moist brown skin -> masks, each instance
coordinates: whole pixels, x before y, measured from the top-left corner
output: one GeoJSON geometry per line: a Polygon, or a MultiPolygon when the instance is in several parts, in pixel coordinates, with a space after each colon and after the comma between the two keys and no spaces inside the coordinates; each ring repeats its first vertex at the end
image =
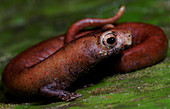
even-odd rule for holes
{"type": "MultiPolygon", "coordinates": [[[[130,30],[132,33],[133,38],[132,41],[132,45],[130,49],[124,51],[118,55],[111,58],[108,63],[112,63],[113,64],[106,65],[107,61],[104,65],[105,69],[110,69],[111,71],[122,72],[127,72],[135,70],[149,66],[156,63],[165,58],[168,48],[168,40],[162,29],[160,29],[160,28],[150,24],[142,23],[128,22],[130,23],[121,23],[116,25],[115,28],[122,28],[130,30]],[[114,62],[110,62],[110,60],[114,60],[114,62]]],[[[68,31],[66,35],[65,42],[66,43],[68,43],[76,38],[75,36],[81,29],[92,26],[98,26],[106,24],[113,23],[121,17],[125,9],[125,6],[122,6],[119,10],[115,16],[105,19],[99,19],[89,18],[80,20],[74,23],[68,31]]]]}
{"type": "Polygon", "coordinates": [[[124,72],[128,72],[136,70],[150,66],[159,62],[165,58],[168,48],[168,41],[166,36],[163,31],[163,30],[156,26],[150,24],[142,23],[129,22],[127,23],[120,23],[115,25],[115,28],[122,28],[127,29],[132,32],[132,45],[128,48],[130,49],[125,50],[120,53],[116,55],[111,56],[100,63],[96,70],[101,71],[104,69],[105,72],[118,72],[116,73],[124,72]]]}
{"type": "Polygon", "coordinates": [[[140,23],[136,23],[131,22],[127,23],[120,23],[116,25],[116,28],[124,28],[130,30],[132,33],[132,44],[130,49],[124,51],[119,54],[122,57],[116,58],[118,59],[114,58],[118,61],[115,65],[114,63],[115,68],[114,66],[115,71],[120,72],[128,72],[134,70],[135,70],[149,66],[154,64],[165,58],[168,48],[168,41],[165,34],[164,34],[163,30],[158,27],[154,26],[150,24],[140,23]]]}
{"type": "MultiPolygon", "coordinates": [[[[96,29],[94,30],[86,31],[78,33],[81,29],[86,27],[93,26],[97,26],[115,22],[122,14],[124,10],[124,7],[119,10],[117,14],[108,20],[106,19],[83,19],[73,24],[68,31],[66,35],[63,35],[52,38],[42,42],[34,46],[29,48],[15,57],[6,67],[3,73],[2,78],[3,83],[6,89],[10,92],[16,95],[23,95],[32,96],[37,94],[41,94],[48,97],[55,96],[64,100],[68,101],[80,96],[81,95],[69,93],[62,90],[70,86],[70,85],[79,74],[80,73],[73,73],[75,74],[74,78],[70,73],[68,66],[72,66],[72,70],[77,69],[83,72],[87,69],[91,67],[92,64],[87,64],[87,66],[82,69],[83,66],[76,67],[76,64],[72,64],[68,61],[60,62],[60,68],[65,70],[58,73],[52,73],[56,71],[55,67],[51,67],[56,65],[54,59],[50,59],[56,55],[57,61],[61,61],[61,57],[68,57],[67,54],[69,54],[69,59],[75,60],[75,55],[78,49],[80,43],[76,42],[81,39],[81,38],[70,43],[69,42],[74,39],[80,37],[85,36],[83,35],[89,36],[88,41],[89,43],[94,37],[94,31],[96,34],[96,29]],[[67,45],[64,47],[64,42],[69,44],[74,45],[75,50],[65,50],[71,48],[67,45]],[[54,78],[63,78],[59,80],[54,78]],[[47,65],[50,69],[46,69],[47,65]],[[62,93],[66,93],[66,95],[62,95],[62,93]],[[63,72],[66,72],[63,76],[63,72]],[[61,82],[65,80],[69,81],[61,82]]],[[[132,23],[123,23],[117,24],[115,28],[123,28],[127,29],[131,31],[133,35],[133,42],[131,48],[111,57],[106,60],[110,60],[103,64],[102,67],[119,72],[127,72],[149,66],[161,60],[165,57],[167,51],[168,43],[167,39],[165,35],[161,29],[155,26],[149,24],[141,23],[136,23],[130,22],[132,23]]],[[[81,55],[77,55],[76,63],[82,62],[85,58],[78,57],[81,55]]],[[[90,52],[89,49],[85,52],[79,49],[82,54],[86,55],[90,52]]],[[[114,28],[113,25],[109,26],[107,24],[106,28],[114,28]]],[[[103,59],[103,57],[100,59],[96,59],[94,63],[95,63],[103,59]]],[[[85,48],[88,48],[89,48],[91,44],[87,44],[85,48]]],[[[95,53],[93,53],[92,57],[94,57],[95,53]]]]}
{"type": "MultiPolygon", "coordinates": [[[[67,44],[58,50],[57,50],[50,55],[47,53],[51,52],[49,48],[44,48],[48,50],[42,50],[41,46],[42,47],[47,47],[45,46],[48,42],[48,41],[34,46],[28,49],[17,56],[8,64],[3,73],[2,79],[5,87],[9,92],[15,95],[20,96],[31,96],[42,95],[46,97],[53,97],[60,98],[63,100],[69,101],[81,96],[80,94],[76,94],[65,91],[65,89],[69,87],[77,78],[77,77],[90,68],[95,64],[113,54],[119,53],[126,45],[130,45],[131,43],[131,32],[127,30],[123,29],[109,28],[111,29],[105,29],[90,33],[86,35],[82,36],[74,41],[67,44]],[[115,40],[113,44],[108,44],[106,39],[110,38],[112,35],[115,40]],[[42,55],[43,53],[45,53],[49,56],[42,55]],[[40,52],[40,54],[45,57],[38,56],[40,52]],[[46,58],[42,60],[41,58],[46,58]],[[35,50],[41,50],[40,51],[35,50]]],[[[53,45],[57,47],[59,45],[53,45]]]]}

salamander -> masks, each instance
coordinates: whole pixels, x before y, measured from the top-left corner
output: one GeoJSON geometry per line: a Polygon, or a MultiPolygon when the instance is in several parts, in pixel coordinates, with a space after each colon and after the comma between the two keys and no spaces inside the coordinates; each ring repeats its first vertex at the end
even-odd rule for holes
{"type": "Polygon", "coordinates": [[[2,81],[4,86],[7,91],[14,95],[24,97],[30,97],[39,95],[46,97],[55,97],[67,101],[73,100],[81,96],[81,94],[72,93],[65,90],[82,74],[97,63],[105,59],[109,60],[109,64],[103,65],[102,66],[108,69],[113,69],[118,72],[127,72],[135,70],[149,66],[161,60],[165,57],[167,50],[168,42],[166,37],[163,31],[158,27],[154,26],[150,24],[129,22],[127,23],[121,23],[114,25],[112,24],[121,17],[126,7],[122,6],[116,15],[110,18],[106,19],[88,18],[80,20],[76,22],[69,28],[67,33],[63,35],[57,36],[46,40],[27,49],[12,59],[5,68],[2,74],[2,81]],[[85,28],[91,26],[100,28],[83,31],[80,31],[85,28]],[[123,49],[128,45],[130,48],[126,50],[123,49]]]}

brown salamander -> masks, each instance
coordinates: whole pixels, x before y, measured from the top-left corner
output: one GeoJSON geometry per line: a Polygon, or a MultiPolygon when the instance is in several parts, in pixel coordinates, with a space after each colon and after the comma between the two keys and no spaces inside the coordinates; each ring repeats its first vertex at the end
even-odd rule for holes
{"type": "Polygon", "coordinates": [[[13,59],[10,62],[6,67],[3,73],[2,78],[3,83],[8,92],[18,96],[27,96],[42,95],[46,97],[53,97],[60,98],[63,100],[69,101],[81,96],[80,94],[71,93],[64,90],[70,86],[70,84],[76,80],[78,76],[95,64],[108,57],[114,54],[118,54],[119,58],[113,56],[110,64],[104,67],[108,67],[108,69],[113,68],[117,71],[126,72],[149,66],[159,61],[165,57],[167,50],[167,39],[165,35],[161,29],[155,26],[149,24],[141,23],[121,23],[114,26],[109,23],[113,23],[121,17],[125,7],[123,5],[120,9],[116,15],[110,18],[106,19],[94,19],[89,18],[87,19],[83,19],[73,24],[69,29],[66,35],[58,36],[44,41],[38,44],[31,47],[19,54],[13,59]],[[78,32],[83,29],[90,26],[101,26],[104,25],[101,29],[96,30],[96,29],[89,30],[82,32],[78,32]],[[131,45],[130,49],[122,51],[126,45],[131,45]]]}

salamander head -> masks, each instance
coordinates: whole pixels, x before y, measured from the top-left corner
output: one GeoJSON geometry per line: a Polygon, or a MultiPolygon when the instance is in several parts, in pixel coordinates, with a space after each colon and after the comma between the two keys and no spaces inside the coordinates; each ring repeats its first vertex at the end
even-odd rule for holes
{"type": "Polygon", "coordinates": [[[115,28],[111,29],[102,33],[103,34],[100,34],[99,38],[99,42],[100,48],[102,48],[100,52],[100,54],[105,55],[109,55],[114,53],[114,54],[118,53],[123,50],[124,50],[125,47],[131,45],[132,43],[132,34],[129,30],[121,29],[120,29],[115,28]]]}
{"type": "MultiPolygon", "coordinates": [[[[79,55],[85,56],[91,59],[88,59],[90,60],[94,59],[95,60],[102,60],[102,59],[107,57],[113,54],[116,54],[122,51],[127,46],[131,45],[132,43],[132,36],[130,31],[128,30],[118,28],[110,27],[108,28],[103,29],[95,31],[94,31],[90,33],[78,38],[74,41],[73,41],[69,44],[67,46],[71,47],[72,51],[76,51],[81,53],[77,53],[73,52],[79,57],[82,57],[79,55]]],[[[65,47],[66,49],[66,46],[65,47]]]]}

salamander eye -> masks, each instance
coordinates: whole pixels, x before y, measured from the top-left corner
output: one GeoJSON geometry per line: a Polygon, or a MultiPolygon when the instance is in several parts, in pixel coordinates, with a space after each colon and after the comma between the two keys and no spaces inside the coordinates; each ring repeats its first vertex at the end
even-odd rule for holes
{"type": "Polygon", "coordinates": [[[115,42],[115,38],[113,37],[111,37],[107,39],[107,43],[110,44],[114,44],[115,42]]]}
{"type": "Polygon", "coordinates": [[[113,47],[116,43],[116,35],[114,34],[110,31],[105,33],[102,35],[101,41],[103,46],[109,47],[113,47]]]}

